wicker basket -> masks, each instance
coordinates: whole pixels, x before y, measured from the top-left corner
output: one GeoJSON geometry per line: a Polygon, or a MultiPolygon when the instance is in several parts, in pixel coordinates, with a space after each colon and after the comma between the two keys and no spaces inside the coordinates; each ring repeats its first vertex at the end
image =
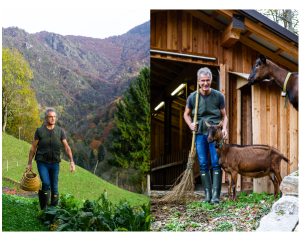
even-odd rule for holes
{"type": "Polygon", "coordinates": [[[37,174],[35,173],[30,169],[30,170],[29,170],[23,174],[20,184],[20,188],[24,190],[25,191],[36,191],[40,190],[40,181],[37,174]],[[32,174],[29,174],[29,173],[31,170],[32,174]]]}

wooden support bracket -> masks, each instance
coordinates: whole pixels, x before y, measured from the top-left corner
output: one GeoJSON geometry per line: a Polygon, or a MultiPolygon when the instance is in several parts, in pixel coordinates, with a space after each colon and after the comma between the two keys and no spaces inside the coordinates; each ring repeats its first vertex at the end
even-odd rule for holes
{"type": "Polygon", "coordinates": [[[240,38],[240,34],[242,30],[243,29],[238,28],[234,28],[233,26],[233,22],[231,22],[222,33],[221,38],[221,46],[226,47],[230,47],[234,45],[240,38]]]}

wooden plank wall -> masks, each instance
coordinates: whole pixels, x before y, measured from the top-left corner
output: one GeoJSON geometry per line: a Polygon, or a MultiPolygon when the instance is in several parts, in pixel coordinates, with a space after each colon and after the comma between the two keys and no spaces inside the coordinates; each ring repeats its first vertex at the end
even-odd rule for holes
{"type": "MultiPolygon", "coordinates": [[[[182,10],[171,10],[165,11],[151,13],[151,25],[150,29],[151,35],[151,40],[150,44],[151,46],[160,48],[199,53],[218,57],[222,50],[220,46],[220,31],[202,21],[201,20],[182,10]]],[[[218,59],[214,61],[212,60],[206,60],[191,58],[177,57],[170,55],[157,54],[153,55],[151,53],[151,57],[173,60],[210,65],[218,65],[220,61],[218,59]]]]}
{"type": "MultiPolygon", "coordinates": [[[[293,108],[291,104],[288,104],[287,109],[284,109],[284,98],[280,97],[281,89],[274,84],[270,85],[266,82],[262,82],[252,87],[252,100],[253,108],[252,106],[253,114],[253,144],[264,144],[272,146],[276,148],[283,153],[283,155],[291,160],[292,165],[287,165],[287,163],[283,161],[281,163],[281,176],[283,177],[297,170],[298,162],[298,135],[297,131],[298,125],[298,112],[293,108]]],[[[254,179],[254,188],[255,192],[261,193],[265,191],[269,193],[274,193],[273,185],[268,176],[263,178],[254,179]]]]}

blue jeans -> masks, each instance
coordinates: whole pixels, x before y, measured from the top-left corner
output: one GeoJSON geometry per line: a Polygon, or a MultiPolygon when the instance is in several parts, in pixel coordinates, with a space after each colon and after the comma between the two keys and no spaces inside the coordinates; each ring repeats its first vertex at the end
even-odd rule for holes
{"type": "Polygon", "coordinates": [[[58,192],[58,183],[59,167],[59,163],[49,164],[43,162],[37,161],[37,166],[38,170],[42,183],[42,190],[45,191],[49,191],[49,187],[51,187],[51,191],[53,194],[57,194],[58,192]]]}
{"type": "Polygon", "coordinates": [[[208,172],[209,170],[208,150],[209,148],[211,162],[213,171],[214,170],[221,170],[221,168],[219,164],[218,163],[219,160],[218,155],[215,148],[215,143],[208,143],[207,141],[208,135],[201,135],[197,134],[195,139],[196,145],[196,149],[197,153],[201,172],[208,172]]]}

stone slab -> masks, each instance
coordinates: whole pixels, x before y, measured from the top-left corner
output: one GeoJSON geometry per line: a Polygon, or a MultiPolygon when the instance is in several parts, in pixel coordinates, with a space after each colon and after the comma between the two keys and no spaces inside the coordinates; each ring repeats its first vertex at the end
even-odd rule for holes
{"type": "Polygon", "coordinates": [[[285,196],[298,196],[298,188],[299,176],[295,176],[298,174],[298,171],[296,171],[291,174],[285,177],[284,178],[282,182],[281,181],[280,189],[282,192],[284,197],[285,196]]]}
{"type": "Polygon", "coordinates": [[[271,212],[267,215],[263,217],[260,223],[260,225],[256,232],[265,232],[270,231],[274,232],[279,231],[286,231],[290,232],[294,229],[298,222],[299,218],[299,211],[298,213],[299,206],[299,200],[297,197],[291,196],[285,196],[281,198],[278,201],[273,204],[271,212]]]}

